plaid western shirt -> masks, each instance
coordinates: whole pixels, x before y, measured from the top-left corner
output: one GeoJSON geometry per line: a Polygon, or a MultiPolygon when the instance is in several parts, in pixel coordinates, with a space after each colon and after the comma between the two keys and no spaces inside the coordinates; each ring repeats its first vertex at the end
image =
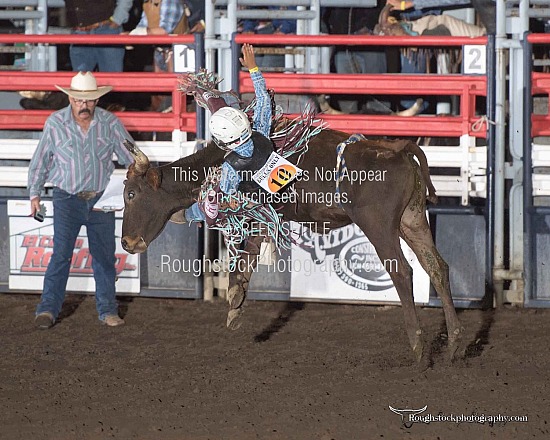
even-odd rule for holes
{"type": "Polygon", "coordinates": [[[52,114],[46,122],[36,150],[30,162],[28,178],[28,186],[31,198],[39,196],[46,181],[67,192],[73,194],[83,191],[103,191],[107,185],[115,167],[112,158],[114,152],[118,158],[119,164],[128,165],[133,162],[133,158],[123,145],[124,139],[132,140],[131,136],[117,117],[104,109],[96,107],[88,132],[84,134],[81,128],[76,122],[72,114],[71,105],[52,114]]]}
{"type": "MultiPolygon", "coordinates": [[[[165,30],[168,34],[172,33],[183,16],[184,10],[181,0],[162,0],[159,13],[160,17],[160,21],[159,26],[165,30]]],[[[149,27],[147,18],[145,13],[142,13],[140,21],[136,27],[149,27]]]]}

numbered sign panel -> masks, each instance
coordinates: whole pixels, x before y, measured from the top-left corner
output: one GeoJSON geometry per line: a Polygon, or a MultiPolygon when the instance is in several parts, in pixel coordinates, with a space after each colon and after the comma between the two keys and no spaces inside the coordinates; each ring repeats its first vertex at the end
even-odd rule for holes
{"type": "Polygon", "coordinates": [[[194,49],[186,45],[182,44],[173,44],[174,60],[174,70],[176,73],[180,73],[195,72],[195,53],[194,49]]]}
{"type": "Polygon", "coordinates": [[[477,74],[482,75],[486,74],[486,45],[463,45],[463,74],[477,74]]]}

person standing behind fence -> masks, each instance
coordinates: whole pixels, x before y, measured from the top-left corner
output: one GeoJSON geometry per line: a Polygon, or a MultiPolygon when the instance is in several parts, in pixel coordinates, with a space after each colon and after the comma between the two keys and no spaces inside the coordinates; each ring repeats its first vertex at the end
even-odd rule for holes
{"type": "MultiPolygon", "coordinates": [[[[269,34],[295,34],[297,27],[296,20],[286,19],[261,20],[252,20],[248,19],[241,22],[241,33],[269,34]]],[[[285,56],[280,54],[270,54],[269,50],[273,48],[265,48],[266,54],[256,56],[257,66],[267,71],[271,70],[280,71],[284,71],[285,65],[285,56]]],[[[269,6],[268,9],[273,11],[286,10],[296,10],[298,7],[293,7],[269,6]]]]}
{"type": "Polygon", "coordinates": [[[391,5],[394,9],[404,11],[412,8],[419,10],[430,8],[451,7],[462,7],[473,6],[478,14],[479,14],[480,20],[486,28],[488,34],[496,34],[496,5],[494,0],[415,0],[411,1],[391,0],[387,0],[387,4],[391,5]]]}
{"type": "MultiPolygon", "coordinates": [[[[143,11],[140,21],[130,35],[158,35],[181,34],[204,31],[204,0],[187,0],[183,1],[179,0],[145,0],[143,4],[143,11]]],[[[170,47],[156,47],[154,54],[154,72],[173,72],[173,49],[170,47]]],[[[165,97],[161,95],[153,95],[151,99],[151,110],[155,111],[162,110],[162,104],[165,97]]]]}
{"type": "Polygon", "coordinates": [[[185,13],[188,23],[189,33],[199,33],[204,32],[205,28],[205,0],[183,0],[185,13]]]}
{"type": "Polygon", "coordinates": [[[43,292],[36,310],[35,323],[38,328],[46,329],[53,326],[62,308],[76,239],[82,225],[86,225],[96,289],[96,306],[100,321],[110,327],[125,324],[118,314],[118,307],[115,296],[115,213],[92,210],[107,186],[114,167],[112,159],[113,152],[117,155],[119,163],[126,165],[133,163],[133,158],[123,145],[123,140],[132,138],[116,116],[97,106],[98,99],[110,91],[110,86],[98,87],[92,72],[80,72],[72,78],[70,88],[55,86],[69,96],[70,105],[50,115],[46,122],[36,150],[30,163],[28,181],[31,203],[31,215],[35,215],[40,209],[40,195],[46,181],[53,183],[54,229],[54,239],[53,252],[45,274],[43,292]]]}
{"type": "MultiPolygon", "coordinates": [[[[96,1],[84,0],[65,0],[67,22],[72,29],[72,33],[78,35],[119,35],[122,31],[122,25],[128,21],[130,10],[133,4],[133,0],[100,0],[96,1]]],[[[69,51],[72,71],[94,71],[97,66],[97,71],[108,72],[123,72],[125,49],[123,45],[106,46],[100,45],[82,45],[72,44],[69,51]]]]}
{"type": "MultiPolygon", "coordinates": [[[[334,53],[334,65],[337,73],[350,74],[372,74],[387,73],[387,65],[385,48],[370,46],[336,46],[334,53]]],[[[358,35],[371,34],[374,27],[377,23],[379,14],[385,3],[379,0],[376,8],[329,8],[325,10],[324,18],[330,34],[349,34],[358,35]]],[[[356,94],[337,100],[340,110],[346,113],[359,113],[365,110],[378,113],[391,113],[389,102],[382,102],[371,96],[365,95],[358,100],[356,94]]]]}

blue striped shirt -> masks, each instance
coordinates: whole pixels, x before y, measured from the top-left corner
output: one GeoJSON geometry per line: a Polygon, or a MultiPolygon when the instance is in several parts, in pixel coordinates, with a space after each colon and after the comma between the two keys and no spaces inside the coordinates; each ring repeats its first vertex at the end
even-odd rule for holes
{"type": "MultiPolygon", "coordinates": [[[[159,10],[160,20],[159,27],[163,28],[168,35],[172,33],[183,16],[184,10],[181,0],[161,0],[160,11],[159,10]]],[[[136,27],[149,27],[147,18],[145,13],[142,13],[140,21],[136,27]]]]}
{"type": "Polygon", "coordinates": [[[112,15],[113,19],[117,24],[121,25],[127,23],[129,16],[129,12],[132,8],[133,2],[132,0],[117,0],[115,9],[112,15]]]}
{"type": "MultiPolygon", "coordinates": [[[[256,104],[254,110],[252,129],[269,138],[271,127],[272,112],[271,99],[267,90],[265,79],[259,70],[250,74],[252,79],[256,98],[256,104]]],[[[230,194],[236,191],[241,180],[238,174],[232,166],[225,161],[222,166],[222,174],[220,182],[220,188],[225,194],[230,194]]],[[[244,157],[252,157],[254,146],[251,138],[233,151],[244,157]]]]}
{"type": "Polygon", "coordinates": [[[47,119],[36,150],[30,162],[28,180],[28,186],[31,198],[39,196],[46,181],[67,192],[73,194],[83,191],[103,191],[107,185],[114,168],[112,157],[114,152],[120,163],[127,166],[133,162],[133,158],[123,145],[124,139],[133,140],[117,116],[99,107],[95,108],[94,116],[87,133],[85,135],[80,126],[75,122],[70,106],[55,112],[47,119]]]}

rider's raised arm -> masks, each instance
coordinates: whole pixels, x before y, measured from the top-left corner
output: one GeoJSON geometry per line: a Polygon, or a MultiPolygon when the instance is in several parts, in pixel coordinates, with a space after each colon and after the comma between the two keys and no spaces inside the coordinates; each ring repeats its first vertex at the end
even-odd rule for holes
{"type": "Polygon", "coordinates": [[[267,137],[269,137],[271,126],[272,110],[271,103],[271,99],[267,90],[266,84],[262,74],[257,65],[255,60],[253,47],[249,44],[244,44],[242,50],[243,56],[240,60],[243,66],[249,70],[255,91],[256,103],[253,120],[254,129],[267,137]]]}

